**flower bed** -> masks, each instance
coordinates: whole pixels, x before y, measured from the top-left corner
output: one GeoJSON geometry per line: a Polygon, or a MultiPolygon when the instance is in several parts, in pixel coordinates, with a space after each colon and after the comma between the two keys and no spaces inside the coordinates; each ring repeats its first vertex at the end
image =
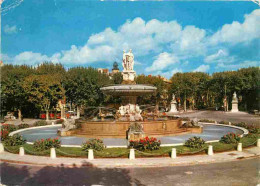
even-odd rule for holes
{"type": "Polygon", "coordinates": [[[156,138],[150,137],[152,138],[146,137],[139,140],[135,140],[137,141],[132,140],[129,142],[129,146],[130,148],[134,148],[139,150],[141,151],[150,150],[150,151],[154,150],[158,150],[160,147],[161,143],[160,139],[159,142],[156,138]]]}
{"type": "Polygon", "coordinates": [[[88,151],[88,149],[92,149],[98,151],[100,151],[104,149],[105,147],[105,146],[102,140],[98,139],[90,139],[90,140],[82,144],[82,147],[83,151],[88,151]]]}
{"type": "Polygon", "coordinates": [[[198,149],[203,147],[205,143],[205,142],[202,138],[194,136],[195,137],[190,138],[185,142],[185,146],[192,148],[194,148],[198,149]]]}
{"type": "Polygon", "coordinates": [[[28,127],[30,127],[29,124],[24,123],[19,125],[18,124],[18,129],[30,128],[28,127]]]}
{"type": "Polygon", "coordinates": [[[4,144],[7,146],[18,146],[22,145],[26,143],[26,140],[22,138],[23,137],[18,134],[16,134],[12,136],[8,136],[4,141],[4,144]]]}
{"type": "Polygon", "coordinates": [[[54,138],[54,139],[49,138],[47,139],[36,140],[33,145],[34,149],[37,151],[47,150],[51,148],[59,148],[61,147],[61,143],[59,139],[58,138],[54,138]]]}
{"type": "Polygon", "coordinates": [[[234,133],[229,133],[225,135],[221,138],[220,142],[228,144],[237,143],[242,139],[239,137],[240,136],[234,133]]]}
{"type": "Polygon", "coordinates": [[[13,132],[13,131],[17,130],[17,127],[15,125],[5,124],[1,124],[1,134],[0,132],[1,137],[1,141],[3,141],[8,138],[9,133],[13,132]]]}

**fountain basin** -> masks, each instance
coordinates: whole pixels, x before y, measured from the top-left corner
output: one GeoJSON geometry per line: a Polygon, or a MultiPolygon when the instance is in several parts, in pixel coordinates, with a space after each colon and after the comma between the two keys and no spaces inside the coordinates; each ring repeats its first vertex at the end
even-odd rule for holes
{"type": "MultiPolygon", "coordinates": [[[[229,126],[213,125],[215,124],[206,125],[202,124],[204,129],[202,133],[200,134],[193,134],[187,133],[182,135],[158,137],[158,140],[161,140],[162,144],[162,146],[171,146],[179,144],[184,142],[191,137],[195,136],[203,138],[205,141],[209,141],[218,140],[224,135],[230,132],[236,133],[240,135],[244,134],[243,130],[229,126]]],[[[27,140],[28,143],[32,143],[37,140],[50,138],[54,138],[58,137],[61,141],[62,146],[63,145],[70,145],[79,147],[83,144],[82,143],[89,139],[90,138],[78,136],[73,136],[61,137],[57,135],[57,129],[61,129],[61,125],[57,125],[59,126],[49,126],[29,128],[23,130],[23,129],[14,132],[18,133],[23,136],[23,138],[27,140]]],[[[104,142],[107,147],[127,147],[127,141],[126,139],[114,138],[102,138],[104,142]]]]}
{"type": "MultiPolygon", "coordinates": [[[[78,120],[78,121],[81,126],[81,128],[77,130],[71,131],[73,136],[95,137],[102,138],[126,138],[129,127],[132,122],[110,121],[105,121],[101,122],[91,121],[78,120]]],[[[186,128],[180,128],[181,124],[181,120],[179,119],[175,119],[175,120],[153,121],[147,121],[137,122],[140,123],[143,127],[143,131],[146,137],[147,136],[151,136],[155,137],[160,136],[170,136],[177,135],[194,132],[195,133],[201,133],[203,129],[203,128],[194,129],[186,128]]]]}

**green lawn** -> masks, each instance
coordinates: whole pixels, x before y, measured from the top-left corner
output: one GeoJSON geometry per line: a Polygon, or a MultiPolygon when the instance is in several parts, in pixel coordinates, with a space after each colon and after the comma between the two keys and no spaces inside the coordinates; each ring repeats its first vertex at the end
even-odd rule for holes
{"type": "MultiPolygon", "coordinates": [[[[136,150],[136,157],[157,157],[164,156],[169,157],[171,153],[171,148],[176,148],[177,152],[177,155],[184,155],[203,154],[207,153],[207,148],[209,144],[205,144],[204,149],[195,149],[189,148],[185,146],[169,147],[162,147],[158,150],[141,152],[141,151],[136,150]]],[[[94,154],[95,158],[116,158],[120,157],[123,158],[127,158],[129,154],[129,149],[125,148],[107,148],[101,151],[95,151],[94,154]]],[[[57,156],[72,157],[87,157],[88,153],[84,151],[80,148],[68,147],[62,147],[56,150],[57,156]]],[[[218,142],[216,143],[212,143],[214,152],[220,152],[232,150],[235,150],[237,146],[236,144],[226,144],[218,142]]],[[[249,135],[241,139],[241,143],[242,143],[244,148],[256,145],[256,141],[260,136],[258,133],[253,135],[249,135]]],[[[43,156],[49,156],[50,152],[49,150],[42,151],[38,152],[34,150],[33,146],[25,143],[24,148],[26,154],[38,155],[43,156]]],[[[19,153],[19,146],[15,146],[13,147],[9,146],[4,148],[11,153],[19,153]]]]}

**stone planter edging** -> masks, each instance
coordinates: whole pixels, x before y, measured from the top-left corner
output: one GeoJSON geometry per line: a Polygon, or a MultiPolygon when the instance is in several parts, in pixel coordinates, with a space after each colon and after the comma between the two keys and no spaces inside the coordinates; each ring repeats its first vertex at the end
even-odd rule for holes
{"type": "Polygon", "coordinates": [[[29,130],[37,129],[42,128],[53,127],[62,126],[62,124],[56,124],[54,125],[47,125],[43,126],[31,127],[17,130],[10,133],[9,136],[13,136],[13,135],[18,133],[21,132],[29,130]]]}
{"type": "Polygon", "coordinates": [[[245,128],[232,125],[220,124],[211,123],[197,122],[201,124],[212,125],[216,125],[228,127],[233,128],[239,129],[243,131],[243,134],[240,136],[243,137],[245,135],[249,134],[249,131],[246,129],[245,128]]]}

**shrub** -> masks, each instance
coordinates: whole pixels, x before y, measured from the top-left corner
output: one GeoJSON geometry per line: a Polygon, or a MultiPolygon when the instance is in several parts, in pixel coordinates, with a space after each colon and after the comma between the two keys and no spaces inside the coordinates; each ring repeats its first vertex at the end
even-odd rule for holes
{"type": "Polygon", "coordinates": [[[0,128],[8,131],[8,132],[12,132],[18,129],[17,128],[15,125],[9,124],[2,124],[2,128],[0,128]]]}
{"type": "Polygon", "coordinates": [[[161,140],[157,141],[157,139],[152,137],[151,138],[147,137],[143,138],[139,140],[133,141],[135,140],[130,140],[129,143],[129,148],[134,148],[141,151],[150,150],[150,151],[159,149],[161,144],[161,140]]]}
{"type": "Polygon", "coordinates": [[[215,121],[213,120],[204,119],[200,119],[199,122],[206,122],[211,123],[215,123],[215,121]]]}
{"type": "Polygon", "coordinates": [[[1,141],[4,141],[6,138],[7,140],[7,138],[9,134],[9,132],[7,130],[1,129],[1,134],[0,132],[1,137],[1,141]]]}
{"type": "Polygon", "coordinates": [[[4,144],[7,146],[17,146],[25,144],[26,140],[22,138],[22,136],[18,134],[16,134],[12,136],[9,136],[5,139],[4,144]]]}
{"type": "Polygon", "coordinates": [[[247,127],[246,123],[242,122],[239,123],[237,123],[233,125],[240,127],[247,128],[247,127]]]}
{"type": "Polygon", "coordinates": [[[202,138],[194,136],[195,137],[189,138],[189,139],[185,141],[185,146],[192,148],[202,148],[204,146],[205,142],[202,138]]]}
{"type": "Polygon", "coordinates": [[[24,123],[19,125],[18,124],[18,129],[29,128],[30,127],[29,124],[24,123]]]}
{"type": "Polygon", "coordinates": [[[17,129],[16,126],[8,124],[2,124],[1,129],[1,134],[0,132],[1,138],[2,142],[3,141],[8,138],[9,133],[10,133],[16,130],[17,129]]]}
{"type": "Polygon", "coordinates": [[[227,121],[220,121],[219,124],[223,124],[228,125],[230,123],[227,121]]]}
{"type": "Polygon", "coordinates": [[[235,124],[235,126],[242,127],[248,129],[249,133],[258,134],[260,134],[260,128],[253,125],[247,125],[246,123],[243,122],[235,124]]]}
{"type": "Polygon", "coordinates": [[[48,124],[46,121],[40,120],[42,121],[38,121],[34,123],[34,126],[44,126],[48,124]]]}
{"type": "Polygon", "coordinates": [[[239,137],[240,136],[234,133],[229,133],[225,135],[221,138],[220,142],[228,144],[237,143],[239,142],[241,138],[239,137]]]}
{"type": "Polygon", "coordinates": [[[58,138],[54,138],[54,139],[49,138],[47,139],[36,140],[33,145],[33,148],[37,151],[47,150],[51,148],[60,148],[61,144],[60,140],[58,138]]]}
{"type": "Polygon", "coordinates": [[[248,126],[247,128],[249,132],[249,133],[256,134],[260,134],[260,128],[259,128],[255,126],[248,126]]]}
{"type": "Polygon", "coordinates": [[[98,151],[100,151],[104,149],[105,147],[105,146],[102,140],[100,139],[99,139],[93,138],[95,139],[91,139],[82,144],[82,147],[83,151],[88,151],[88,149],[92,149],[98,151]]]}

